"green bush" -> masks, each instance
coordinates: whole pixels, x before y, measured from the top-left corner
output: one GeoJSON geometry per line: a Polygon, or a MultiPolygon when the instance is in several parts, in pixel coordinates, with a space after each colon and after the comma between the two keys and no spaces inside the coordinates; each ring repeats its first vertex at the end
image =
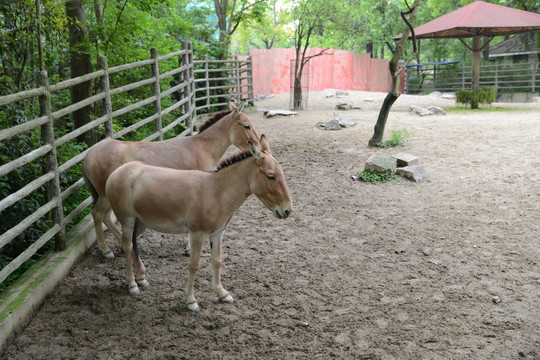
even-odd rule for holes
{"type": "Polygon", "coordinates": [[[385,148],[394,147],[398,145],[402,145],[403,142],[410,136],[410,132],[405,128],[404,128],[400,130],[392,130],[391,136],[389,140],[384,140],[376,144],[378,147],[385,148]]]}
{"type": "Polygon", "coordinates": [[[456,93],[456,102],[463,104],[469,104],[473,108],[477,108],[479,104],[490,104],[495,101],[495,95],[496,95],[494,87],[483,87],[477,91],[465,89],[459,90],[456,93]]]}
{"type": "Polygon", "coordinates": [[[395,178],[395,172],[375,173],[365,169],[361,171],[358,174],[359,179],[366,182],[379,183],[384,183],[389,181],[395,178]]]}

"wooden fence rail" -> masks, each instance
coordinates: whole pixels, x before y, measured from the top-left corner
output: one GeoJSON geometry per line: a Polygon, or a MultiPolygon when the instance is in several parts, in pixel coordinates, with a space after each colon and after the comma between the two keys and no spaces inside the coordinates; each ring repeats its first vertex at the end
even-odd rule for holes
{"type": "MultiPolygon", "coordinates": [[[[472,85],[472,68],[462,63],[460,64],[448,64],[440,65],[434,64],[423,66],[411,66],[407,68],[405,79],[405,93],[411,94],[426,93],[430,93],[434,91],[447,92],[454,92],[461,89],[470,89],[472,85]]],[[[540,91],[540,73],[539,62],[533,63],[524,63],[510,64],[490,63],[482,65],[480,71],[480,87],[486,87],[491,86],[495,87],[496,93],[531,92],[535,93],[540,91]]]]}
{"type": "Polygon", "coordinates": [[[194,61],[192,45],[186,42],[182,44],[182,50],[159,57],[156,48],[151,49],[150,59],[108,68],[107,57],[99,57],[98,70],[90,74],[49,85],[46,71],[38,75],[38,88],[0,97],[0,116],[7,107],[27,106],[25,102],[39,101],[40,115],[14,126],[0,130],[0,144],[24,134],[38,132],[41,143],[33,150],[0,166],[0,186],[4,177],[36,161],[42,161],[45,165],[42,175],[28,180],[27,184],[11,193],[0,200],[0,216],[40,189],[45,191],[47,201],[18,223],[0,235],[0,251],[40,219],[49,217],[51,224],[31,245],[0,270],[0,284],[53,238],[55,250],[63,250],[66,246],[65,226],[73,221],[93,202],[90,196],[77,203],[69,213],[64,213],[71,196],[84,186],[84,181],[80,177],[67,184],[62,179],[74,166],[80,166],[88,149],[62,162],[59,157],[59,148],[87,133],[97,133],[99,138],[120,139],[153,122],[153,131],[141,141],[162,140],[168,132],[175,130],[172,136],[188,136],[193,134],[196,112],[214,112],[226,105],[228,100],[253,100],[251,61],[227,60],[218,61],[207,59],[194,61]],[[98,88],[92,96],[80,102],[54,110],[52,98],[56,93],[87,81],[94,81],[98,88]],[[84,126],[66,132],[59,131],[58,127],[69,128],[63,118],[86,106],[101,107],[102,114],[84,126]],[[128,71],[149,72],[152,76],[110,89],[111,76],[121,76],[128,71]],[[126,95],[133,91],[146,87],[151,87],[153,95],[126,105],[115,103],[114,97],[120,94],[126,95]],[[130,112],[139,111],[148,106],[152,107],[152,114],[141,120],[122,128],[119,119],[130,112]],[[163,108],[164,99],[175,98],[170,106],[163,108]],[[170,121],[163,121],[166,115],[170,121]]]}

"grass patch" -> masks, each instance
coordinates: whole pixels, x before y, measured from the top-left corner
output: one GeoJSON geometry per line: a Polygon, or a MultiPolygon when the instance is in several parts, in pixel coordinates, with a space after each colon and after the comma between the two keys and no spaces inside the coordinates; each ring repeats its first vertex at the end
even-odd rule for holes
{"type": "Polygon", "coordinates": [[[395,172],[379,173],[375,173],[364,169],[364,170],[360,171],[358,174],[359,179],[366,182],[379,183],[384,183],[389,181],[395,178],[396,176],[395,172]]]}
{"type": "Polygon", "coordinates": [[[500,107],[496,106],[498,107],[480,107],[476,109],[474,109],[463,107],[454,107],[444,108],[444,110],[448,113],[466,113],[489,112],[507,112],[526,111],[531,109],[521,108],[514,108],[500,107]]]}
{"type": "Polygon", "coordinates": [[[392,130],[391,136],[389,140],[384,140],[376,144],[377,147],[386,148],[394,147],[398,145],[402,145],[405,140],[410,136],[410,132],[405,128],[404,128],[400,130],[392,130]]]}

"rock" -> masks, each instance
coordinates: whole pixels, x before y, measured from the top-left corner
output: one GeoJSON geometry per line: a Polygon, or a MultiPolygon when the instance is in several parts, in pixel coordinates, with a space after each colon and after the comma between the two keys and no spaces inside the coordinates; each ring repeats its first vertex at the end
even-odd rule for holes
{"type": "Polygon", "coordinates": [[[363,101],[368,102],[375,102],[376,100],[374,98],[368,97],[363,99],[365,100],[363,101]]]}
{"type": "Polygon", "coordinates": [[[397,160],[390,156],[381,156],[373,155],[365,162],[365,170],[370,171],[374,173],[388,173],[396,171],[397,164],[397,160]]]}
{"type": "Polygon", "coordinates": [[[340,126],[346,128],[354,126],[358,123],[357,122],[356,120],[351,118],[346,118],[348,119],[340,119],[339,122],[340,126]]]}
{"type": "Polygon", "coordinates": [[[493,296],[492,301],[494,302],[492,303],[499,304],[501,302],[501,298],[498,296],[493,296]]]}
{"type": "Polygon", "coordinates": [[[430,92],[429,96],[439,97],[443,94],[442,93],[438,91],[435,91],[431,93],[430,92]]]}
{"type": "Polygon", "coordinates": [[[265,100],[267,97],[267,96],[263,94],[258,94],[260,95],[255,95],[254,98],[255,101],[265,100]]]}
{"type": "Polygon", "coordinates": [[[270,118],[276,116],[291,116],[298,115],[298,113],[296,112],[291,111],[287,110],[264,110],[264,115],[266,118],[270,118]]]}
{"type": "Polygon", "coordinates": [[[348,103],[338,103],[335,108],[337,109],[335,110],[352,110],[353,108],[352,104],[348,103]]]}
{"type": "Polygon", "coordinates": [[[321,127],[325,130],[340,130],[342,129],[340,124],[339,123],[338,119],[335,119],[335,118],[324,124],[320,124],[319,127],[321,127]]]}
{"type": "Polygon", "coordinates": [[[426,178],[427,174],[422,166],[418,165],[411,165],[413,166],[409,166],[397,168],[396,173],[401,176],[408,179],[418,182],[426,178]]]}
{"type": "Polygon", "coordinates": [[[433,113],[433,114],[437,114],[446,115],[446,112],[441,108],[437,106],[430,106],[427,110],[433,113]]]}
{"type": "Polygon", "coordinates": [[[396,158],[397,162],[397,167],[404,167],[418,164],[418,157],[404,153],[399,153],[395,155],[392,155],[392,157],[396,158]]]}
{"type": "Polygon", "coordinates": [[[412,105],[411,105],[409,109],[409,114],[416,114],[422,116],[430,115],[434,115],[434,113],[433,113],[427,109],[418,106],[412,105]]]}
{"type": "Polygon", "coordinates": [[[336,90],[336,98],[342,98],[348,96],[348,91],[336,90]]]}
{"type": "Polygon", "coordinates": [[[455,100],[455,94],[453,93],[445,93],[441,95],[441,97],[442,99],[455,100]]]}

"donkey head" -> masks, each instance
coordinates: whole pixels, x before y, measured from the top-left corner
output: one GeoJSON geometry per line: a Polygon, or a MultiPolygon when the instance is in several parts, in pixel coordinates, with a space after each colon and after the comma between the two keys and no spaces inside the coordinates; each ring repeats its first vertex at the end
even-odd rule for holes
{"type": "Polygon", "coordinates": [[[230,141],[236,147],[243,151],[248,151],[249,147],[248,143],[250,142],[258,146],[259,146],[259,136],[254,127],[249,117],[242,113],[244,105],[244,101],[242,101],[237,108],[231,101],[229,105],[231,112],[228,116],[232,117],[232,122],[229,133],[230,141]]]}
{"type": "Polygon", "coordinates": [[[277,161],[272,155],[266,138],[263,134],[260,138],[260,149],[250,141],[249,144],[250,151],[254,157],[258,170],[255,175],[251,180],[250,184],[250,188],[253,194],[273,213],[275,217],[282,219],[287,218],[290,214],[292,210],[292,199],[281,167],[277,161]]]}

